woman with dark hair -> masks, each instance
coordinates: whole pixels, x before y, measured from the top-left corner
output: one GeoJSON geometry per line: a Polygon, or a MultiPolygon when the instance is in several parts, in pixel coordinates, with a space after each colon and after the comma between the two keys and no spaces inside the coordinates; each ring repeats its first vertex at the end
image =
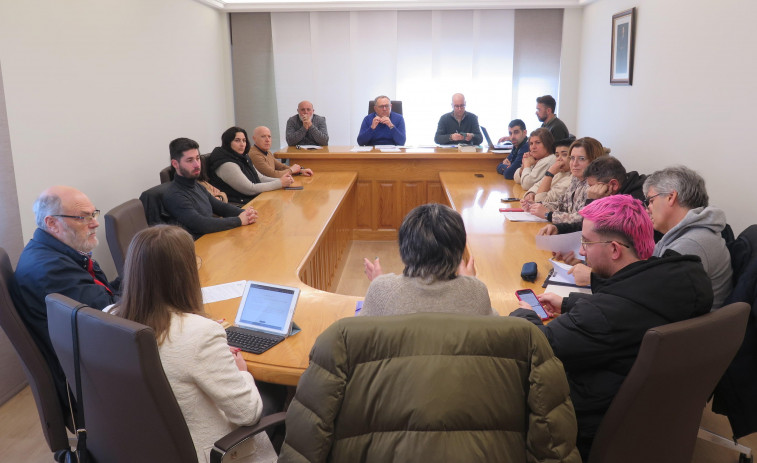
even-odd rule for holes
{"type": "Polygon", "coordinates": [[[521,185],[523,189],[528,190],[536,183],[543,178],[550,166],[556,162],[556,157],[554,154],[554,138],[549,130],[543,128],[539,128],[531,132],[529,140],[529,149],[531,150],[523,155],[522,164],[520,168],[516,170],[513,178],[515,182],[521,185]]]}
{"type": "Polygon", "coordinates": [[[266,177],[256,170],[249,156],[250,144],[246,131],[239,127],[231,127],[224,132],[221,137],[222,145],[214,149],[207,160],[207,167],[210,183],[225,193],[231,202],[243,204],[248,202],[262,192],[276,190],[290,185],[294,182],[291,175],[285,175],[280,178],[266,177]]]}
{"type": "Polygon", "coordinates": [[[582,218],[578,212],[586,203],[588,185],[583,173],[590,163],[597,158],[605,154],[602,144],[596,139],[589,137],[584,137],[574,141],[569,147],[569,165],[572,178],[568,188],[559,200],[551,202],[526,204],[523,209],[532,214],[545,219],[553,223],[570,223],[581,222],[582,218]]]}
{"type": "Polygon", "coordinates": [[[360,315],[391,315],[421,312],[450,312],[486,315],[494,314],[486,285],[476,278],[472,256],[467,263],[463,258],[466,241],[466,233],[461,216],[449,207],[434,203],[416,207],[405,217],[399,231],[399,242],[400,254],[405,267],[402,275],[382,274],[378,257],[374,262],[364,259],[366,276],[371,280],[360,315]]]}
{"type": "MultiPolygon", "coordinates": [[[[220,324],[208,318],[204,312],[193,239],[188,233],[179,227],[161,225],[142,230],[134,237],[127,252],[122,287],[122,299],[110,311],[121,317],[149,326],[154,330],[163,367],[186,421],[196,449],[198,460],[202,462],[209,461],[209,454],[214,442],[239,426],[254,424],[260,420],[262,409],[261,397],[239,351],[228,346],[224,329],[220,324]]],[[[254,436],[255,443],[252,453],[237,461],[251,462],[276,461],[275,451],[264,432],[254,436]]]]}

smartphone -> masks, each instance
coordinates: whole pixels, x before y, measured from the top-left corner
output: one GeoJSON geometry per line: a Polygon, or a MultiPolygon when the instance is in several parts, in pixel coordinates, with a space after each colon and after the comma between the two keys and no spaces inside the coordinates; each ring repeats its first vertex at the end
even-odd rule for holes
{"type": "Polygon", "coordinates": [[[284,187],[284,190],[302,190],[305,188],[302,186],[291,186],[287,187],[284,187]]]}
{"type": "Polygon", "coordinates": [[[501,202],[516,202],[521,200],[518,198],[510,197],[506,197],[508,198],[503,198],[502,197],[501,202]]]}
{"type": "Polygon", "coordinates": [[[527,302],[542,320],[546,320],[550,318],[550,316],[543,307],[538,300],[535,294],[532,290],[528,289],[522,289],[516,291],[516,296],[519,300],[527,302]]]}
{"type": "Polygon", "coordinates": [[[474,176],[478,178],[483,178],[484,176],[484,175],[479,173],[475,173],[474,176]]]}

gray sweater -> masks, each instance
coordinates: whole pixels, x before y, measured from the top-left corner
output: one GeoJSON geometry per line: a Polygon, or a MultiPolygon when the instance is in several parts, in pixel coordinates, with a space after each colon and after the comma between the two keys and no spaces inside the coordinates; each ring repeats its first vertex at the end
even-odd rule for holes
{"type": "Polygon", "coordinates": [[[473,315],[494,315],[486,285],[475,277],[465,276],[459,276],[451,280],[430,282],[421,278],[407,277],[390,273],[375,278],[369,286],[360,315],[371,316],[396,315],[423,312],[438,312],[457,313],[473,315]]]}
{"type": "Polygon", "coordinates": [[[730,256],[724,240],[720,234],[726,226],[726,218],[723,210],[713,207],[691,209],[684,219],[666,233],[656,245],[654,249],[653,255],[660,258],[666,250],[671,249],[683,255],[695,255],[701,258],[702,264],[712,283],[712,288],[714,293],[713,308],[720,308],[732,289],[732,270],[730,256]]]}

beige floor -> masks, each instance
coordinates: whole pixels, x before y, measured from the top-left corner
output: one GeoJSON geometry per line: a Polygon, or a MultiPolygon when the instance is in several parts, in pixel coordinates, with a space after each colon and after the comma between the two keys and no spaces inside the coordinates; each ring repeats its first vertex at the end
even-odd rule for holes
{"type": "MultiPolygon", "coordinates": [[[[0,463],[52,463],[53,459],[44,439],[31,392],[28,386],[12,399],[0,407],[0,463]]],[[[353,242],[346,258],[345,265],[336,292],[342,294],[364,296],[369,284],[363,272],[363,257],[373,259],[378,256],[385,273],[401,273],[403,267],[396,242],[363,241],[353,242]]],[[[698,440],[692,463],[738,463],[738,453],[724,449],[714,444],[698,440]]],[[[730,435],[730,427],[725,417],[713,414],[708,407],[705,411],[701,425],[712,431],[724,436],[730,435]]],[[[757,451],[757,432],[739,441],[757,451]]]]}

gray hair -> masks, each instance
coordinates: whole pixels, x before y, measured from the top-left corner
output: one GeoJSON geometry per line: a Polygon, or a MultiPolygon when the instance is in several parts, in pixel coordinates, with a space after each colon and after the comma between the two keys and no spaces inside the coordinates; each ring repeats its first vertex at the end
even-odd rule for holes
{"type": "Polygon", "coordinates": [[[34,202],[33,209],[35,215],[36,225],[43,230],[48,230],[44,219],[48,216],[62,214],[62,202],[60,197],[56,195],[43,194],[34,202]]]}
{"type": "Polygon", "coordinates": [[[388,99],[390,102],[391,105],[391,100],[388,96],[382,95],[378,95],[374,100],[374,104],[378,104],[378,100],[384,98],[388,99]]]}
{"type": "Polygon", "coordinates": [[[682,165],[678,165],[655,172],[647,177],[644,183],[643,188],[644,195],[647,196],[649,189],[654,187],[658,194],[669,194],[674,192],[678,192],[678,201],[680,205],[686,208],[691,209],[708,206],[709,198],[705,186],[705,181],[697,172],[682,165]]]}

